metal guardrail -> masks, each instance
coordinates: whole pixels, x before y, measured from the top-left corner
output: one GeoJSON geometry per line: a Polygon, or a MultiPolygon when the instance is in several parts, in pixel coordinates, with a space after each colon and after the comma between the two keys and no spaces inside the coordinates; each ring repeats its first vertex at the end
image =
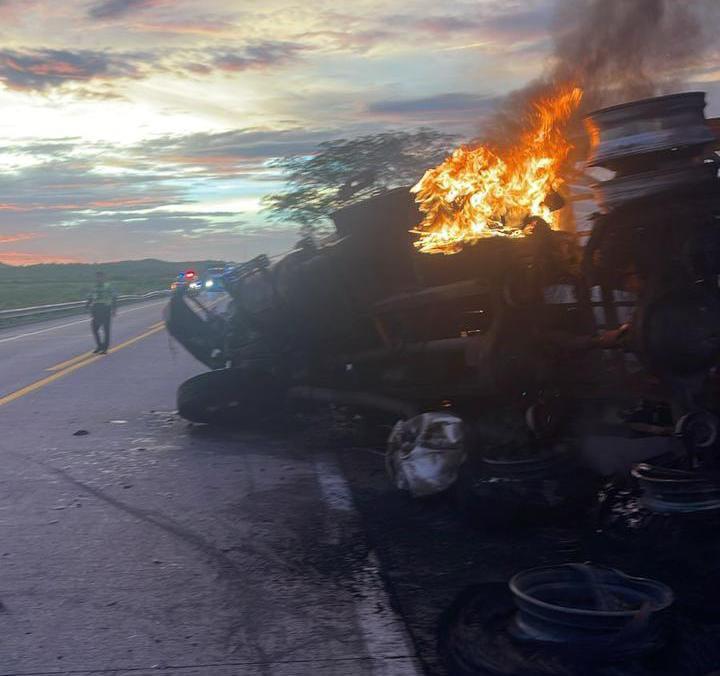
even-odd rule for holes
{"type": "MultiPolygon", "coordinates": [[[[7,319],[16,319],[76,310],[85,309],[87,305],[87,300],[86,300],[12,309],[0,310],[0,322],[7,319]]],[[[117,304],[125,304],[169,296],[171,292],[168,290],[154,291],[139,295],[121,295],[117,297],[117,304]]]]}

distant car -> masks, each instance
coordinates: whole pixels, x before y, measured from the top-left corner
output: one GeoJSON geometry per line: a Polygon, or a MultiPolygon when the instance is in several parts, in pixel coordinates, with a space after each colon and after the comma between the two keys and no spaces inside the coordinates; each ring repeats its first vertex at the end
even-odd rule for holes
{"type": "Polygon", "coordinates": [[[218,292],[225,291],[222,277],[226,268],[222,267],[216,267],[208,269],[205,275],[203,286],[206,292],[218,292]]]}
{"type": "Polygon", "coordinates": [[[200,292],[203,287],[203,283],[194,270],[189,270],[178,273],[176,280],[171,285],[171,290],[186,289],[188,293],[194,295],[200,292]]]}

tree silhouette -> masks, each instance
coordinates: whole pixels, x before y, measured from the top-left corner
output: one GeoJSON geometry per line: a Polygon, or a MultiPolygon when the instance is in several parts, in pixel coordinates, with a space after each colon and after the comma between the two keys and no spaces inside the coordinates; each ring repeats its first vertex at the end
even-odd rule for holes
{"type": "Polygon", "coordinates": [[[440,162],[456,142],[456,137],[429,129],[421,129],[414,132],[392,131],[350,139],[337,139],[320,144],[318,153],[311,156],[290,156],[276,160],[270,165],[283,171],[287,188],[283,191],[263,197],[264,212],[273,220],[299,223],[302,234],[307,234],[328,228],[330,214],[339,208],[400,186],[411,186],[423,175],[424,171],[440,162]]]}

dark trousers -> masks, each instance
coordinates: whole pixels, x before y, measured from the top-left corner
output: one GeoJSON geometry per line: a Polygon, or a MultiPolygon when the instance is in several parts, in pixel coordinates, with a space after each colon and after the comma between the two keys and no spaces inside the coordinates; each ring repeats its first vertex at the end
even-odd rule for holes
{"type": "Polygon", "coordinates": [[[103,304],[94,304],[91,310],[92,318],[92,329],[98,350],[107,350],[109,345],[110,337],[111,313],[111,306],[103,304]],[[100,336],[102,328],[102,338],[100,336]]]}

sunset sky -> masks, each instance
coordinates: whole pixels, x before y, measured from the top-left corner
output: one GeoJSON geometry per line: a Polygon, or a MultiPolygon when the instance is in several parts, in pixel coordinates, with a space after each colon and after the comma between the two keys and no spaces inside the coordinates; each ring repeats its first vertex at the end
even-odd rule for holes
{"type": "MultiPolygon", "coordinates": [[[[548,27],[554,0],[481,0],[440,3],[430,0],[330,2],[192,0],[0,0],[0,255],[0,262],[19,264],[48,261],[97,261],[152,257],[181,260],[209,257],[239,260],[263,251],[278,252],[291,244],[295,227],[268,223],[258,209],[261,196],[279,188],[278,177],[266,165],[275,156],[312,152],[320,141],[386,130],[430,126],[442,131],[472,134],[498,97],[540,74],[549,51],[548,27]]],[[[710,92],[711,114],[720,114],[720,70],[695,85],[710,92]]]]}

